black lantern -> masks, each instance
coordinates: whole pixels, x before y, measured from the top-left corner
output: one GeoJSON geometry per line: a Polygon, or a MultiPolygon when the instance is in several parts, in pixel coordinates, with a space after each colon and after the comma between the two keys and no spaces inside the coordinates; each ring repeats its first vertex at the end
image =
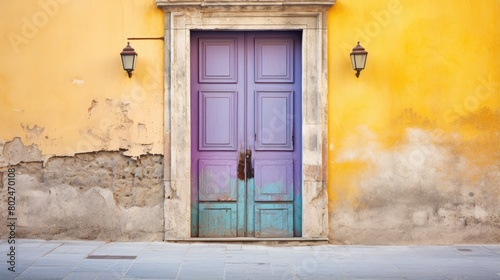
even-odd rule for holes
{"type": "Polygon", "coordinates": [[[359,40],[356,46],[355,46],[350,54],[352,66],[353,68],[356,72],[356,77],[359,77],[360,72],[365,68],[367,57],[368,52],[361,46],[360,47],[359,40]]]}
{"type": "Polygon", "coordinates": [[[134,49],[130,46],[130,43],[127,43],[127,45],[120,54],[121,56],[122,63],[123,69],[128,73],[129,79],[132,75],[132,72],[135,68],[135,66],[137,54],[134,49]]]}

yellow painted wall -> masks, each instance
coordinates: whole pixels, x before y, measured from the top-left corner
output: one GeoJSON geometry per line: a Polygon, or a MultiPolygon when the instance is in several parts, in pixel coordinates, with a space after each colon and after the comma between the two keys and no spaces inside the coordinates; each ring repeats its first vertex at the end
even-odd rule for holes
{"type": "Polygon", "coordinates": [[[126,45],[128,37],[153,37],[164,36],[163,11],[157,8],[154,0],[112,0],[108,1],[90,0],[39,0],[27,5],[26,1],[1,1],[0,6],[0,94],[0,141],[9,141],[18,136],[25,145],[36,144],[45,157],[53,155],[70,155],[81,152],[125,149],[128,155],[136,156],[147,153],[163,154],[163,40],[130,41],[139,55],[136,69],[130,80],[122,68],[119,54],[126,45]]]}
{"type": "Polygon", "coordinates": [[[489,240],[495,235],[482,233],[476,227],[474,233],[446,238],[444,228],[467,231],[467,222],[461,221],[470,217],[482,224],[497,227],[496,239],[500,239],[498,234],[500,210],[500,78],[500,0],[448,0],[444,1],[424,0],[338,0],[328,14],[328,44],[329,66],[328,121],[329,127],[328,184],[332,239],[342,242],[389,243],[399,240],[426,240],[433,242],[474,241],[473,236],[482,234],[489,240]],[[349,54],[358,40],[369,53],[366,67],[357,79],[350,63],[349,54]],[[373,235],[385,233],[385,238],[378,239],[373,235]],[[432,196],[441,200],[431,203],[432,196]],[[466,206],[457,209],[457,204],[466,206]],[[417,233],[422,236],[410,236],[417,233]]]}

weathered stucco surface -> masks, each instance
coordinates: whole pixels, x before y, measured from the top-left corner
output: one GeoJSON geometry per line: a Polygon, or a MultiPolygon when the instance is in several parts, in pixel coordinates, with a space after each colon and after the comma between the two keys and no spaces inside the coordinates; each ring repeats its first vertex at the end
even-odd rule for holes
{"type": "MultiPolygon", "coordinates": [[[[121,150],[114,152],[99,152],[78,154],[72,157],[51,157],[43,167],[42,161],[32,162],[21,162],[0,169],[5,175],[8,168],[15,168],[17,233],[17,238],[68,239],[91,239],[117,241],[163,241],[163,157],[156,155],[145,155],[135,159],[125,156],[121,150]]],[[[12,141],[4,145],[3,155],[11,154],[17,141],[12,141]]],[[[1,192],[7,194],[7,176],[3,176],[1,192]]],[[[7,195],[2,195],[0,209],[7,209],[7,195]]],[[[1,227],[0,238],[6,238],[7,227],[1,227]]],[[[7,211],[1,211],[0,218],[5,221],[7,217],[7,211]]]]}
{"type": "Polygon", "coordinates": [[[431,1],[370,0],[366,1],[338,1],[329,12],[329,155],[328,184],[330,216],[329,234],[331,242],[353,244],[427,244],[500,243],[500,72],[498,68],[500,60],[500,8],[500,1],[431,1]],[[358,40],[368,52],[366,68],[357,79],[350,68],[349,53],[358,40]]]}
{"type": "MultiPolygon", "coordinates": [[[[0,19],[1,31],[0,50],[3,67],[0,71],[0,179],[1,185],[0,219],[5,222],[7,209],[6,169],[16,168],[16,212],[18,220],[17,235],[21,238],[125,240],[163,240],[163,79],[163,40],[129,41],[139,54],[135,70],[131,78],[123,71],[119,53],[127,44],[127,37],[163,37],[163,14],[152,1],[132,0],[90,1],[41,0],[28,3],[14,2],[0,2],[0,19]]],[[[7,227],[1,227],[0,238],[5,238],[7,227]]]]}
{"type": "Polygon", "coordinates": [[[7,142],[3,141],[0,141],[0,151],[3,151],[0,154],[0,167],[4,167],[10,165],[16,165],[22,162],[31,162],[42,161],[43,157],[38,147],[34,144],[27,146],[24,145],[19,137],[15,137],[12,141],[7,142]]]}
{"type": "Polygon", "coordinates": [[[418,128],[408,128],[404,139],[397,147],[388,149],[381,147],[376,135],[365,127],[358,127],[355,133],[339,154],[335,161],[337,165],[363,164],[362,172],[351,174],[350,180],[355,180],[350,201],[337,201],[332,214],[332,242],[364,244],[414,244],[495,243],[500,241],[500,164],[500,149],[490,154],[479,155],[484,158],[468,158],[466,150],[478,145],[491,145],[500,143],[499,133],[483,142],[469,142],[453,137],[445,139],[440,135],[418,128]],[[493,159],[490,164],[479,164],[487,157],[493,159]],[[364,143],[363,148],[359,148],[359,143],[364,143]]]}
{"type": "Polygon", "coordinates": [[[0,2],[0,25],[4,27],[0,32],[0,52],[4,67],[0,71],[0,139],[7,142],[18,136],[25,145],[36,144],[45,160],[52,156],[66,156],[87,152],[124,149],[126,154],[135,157],[145,154],[163,154],[163,40],[149,40],[129,41],[139,54],[134,74],[130,79],[122,68],[119,54],[127,44],[127,37],[163,37],[163,13],[156,6],[154,1],[133,0],[129,1],[113,0],[104,2],[96,0],[82,1],[54,0],[41,0],[28,3],[14,2],[0,2]]]}

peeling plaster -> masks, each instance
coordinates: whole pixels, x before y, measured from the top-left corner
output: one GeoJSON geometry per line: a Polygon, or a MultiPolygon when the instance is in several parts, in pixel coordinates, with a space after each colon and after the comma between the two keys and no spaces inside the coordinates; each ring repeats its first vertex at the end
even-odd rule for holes
{"type": "Polygon", "coordinates": [[[159,143],[153,142],[149,139],[154,138],[149,132],[145,123],[132,120],[129,116],[133,104],[127,100],[118,100],[107,98],[101,103],[98,98],[92,100],[90,106],[87,110],[89,120],[93,122],[97,122],[97,125],[89,126],[79,130],[80,139],[77,145],[77,152],[96,151],[111,151],[121,149],[126,150],[125,155],[137,158],[142,155],[151,154],[151,152],[159,143]]]}
{"type": "Polygon", "coordinates": [[[35,144],[25,146],[19,137],[15,137],[12,141],[6,142],[3,144],[2,155],[0,163],[0,167],[19,164],[21,162],[42,162],[43,160],[42,153],[35,144]]]}
{"type": "Polygon", "coordinates": [[[98,104],[98,103],[97,99],[93,99],[91,105],[88,109],[88,111],[89,117],[90,117],[92,113],[95,109],[95,108],[98,104]]]}
{"type": "MultiPolygon", "coordinates": [[[[25,133],[24,137],[20,136],[14,138],[17,149],[24,150],[24,155],[13,155],[17,152],[4,151],[4,145],[10,140],[4,139],[0,148],[0,166],[5,166],[9,164],[16,164],[22,161],[42,161],[46,163],[52,156],[71,156],[77,153],[99,151],[110,151],[127,150],[126,155],[135,158],[149,154],[161,154],[162,148],[161,125],[157,126],[154,122],[147,122],[148,118],[139,114],[135,104],[126,99],[120,100],[107,98],[102,101],[98,98],[90,100],[90,105],[86,110],[88,114],[88,125],[80,126],[77,134],[70,137],[75,141],[68,141],[69,137],[61,136],[55,138],[47,136],[47,130],[55,135],[53,128],[31,123],[21,123],[20,125],[25,133]],[[32,144],[26,147],[22,142],[32,144]],[[138,121],[133,120],[130,114],[138,121]],[[60,145],[61,141],[65,144],[60,145]]],[[[11,147],[13,143],[6,146],[11,147]]]]}
{"type": "Polygon", "coordinates": [[[0,140],[0,167],[8,166],[8,164],[5,159],[4,156],[4,152],[3,154],[5,143],[7,142],[0,140]]]}
{"type": "Polygon", "coordinates": [[[139,139],[143,134],[146,135],[147,135],[147,130],[146,125],[142,123],[138,123],[137,125],[138,137],[139,139]]]}
{"type": "Polygon", "coordinates": [[[21,124],[21,126],[26,133],[26,140],[33,142],[37,140],[44,133],[45,129],[44,127],[39,127],[39,126],[35,124],[31,128],[29,124],[21,124]]]}
{"type": "Polygon", "coordinates": [[[126,151],[125,150],[124,155],[130,156],[134,158],[137,158],[145,154],[149,154],[153,147],[153,143],[149,143],[151,144],[138,144],[130,145],[126,151]]]}
{"type": "Polygon", "coordinates": [[[81,79],[73,79],[71,82],[72,85],[75,85],[79,87],[83,87],[85,83],[85,81],[81,79]]]}

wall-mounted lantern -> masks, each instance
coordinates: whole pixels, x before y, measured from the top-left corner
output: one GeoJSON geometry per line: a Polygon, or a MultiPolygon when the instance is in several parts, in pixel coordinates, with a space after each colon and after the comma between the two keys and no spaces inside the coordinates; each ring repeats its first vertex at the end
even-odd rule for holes
{"type": "Polygon", "coordinates": [[[120,54],[121,56],[122,63],[123,69],[128,73],[129,79],[132,75],[132,72],[135,68],[135,66],[137,54],[133,48],[131,47],[129,43],[127,43],[127,45],[120,54]]]}
{"type": "Polygon", "coordinates": [[[350,54],[352,66],[353,68],[356,72],[356,77],[359,77],[360,72],[365,68],[366,61],[368,52],[361,46],[360,47],[359,40],[356,46],[355,46],[350,54]]]}

